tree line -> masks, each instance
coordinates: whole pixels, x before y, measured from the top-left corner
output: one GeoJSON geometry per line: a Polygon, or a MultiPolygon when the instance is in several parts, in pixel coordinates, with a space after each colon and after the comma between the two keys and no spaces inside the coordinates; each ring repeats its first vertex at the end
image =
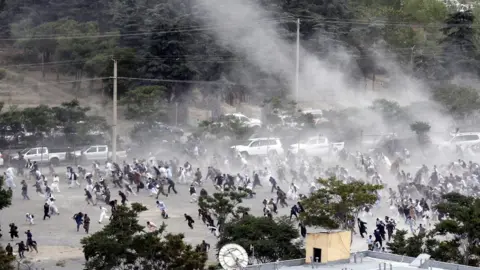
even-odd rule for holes
{"type": "MultiPolygon", "coordinates": [[[[224,84],[212,85],[194,85],[205,96],[220,95],[225,102],[235,98],[242,100],[248,95],[262,100],[266,97],[284,96],[288,87],[284,81],[248,62],[244,56],[222,46],[216,40],[212,30],[187,30],[202,28],[201,19],[205,17],[195,0],[108,0],[104,1],[52,0],[2,0],[0,4],[0,35],[4,44],[21,50],[10,58],[12,63],[57,62],[49,68],[54,72],[82,77],[110,77],[112,72],[112,57],[119,60],[119,74],[125,77],[137,77],[156,79],[179,80],[175,83],[146,81],[119,80],[119,95],[124,95],[140,86],[153,85],[163,87],[158,102],[185,101],[192,88],[192,84],[180,83],[186,80],[217,81],[224,84]],[[252,80],[248,87],[244,86],[241,76],[234,76],[239,70],[252,80]]],[[[344,68],[351,78],[362,79],[391,71],[384,61],[376,59],[380,51],[398,62],[403,70],[435,86],[465,72],[475,76],[479,74],[478,31],[480,25],[476,19],[478,9],[460,12],[440,1],[428,0],[385,1],[381,0],[329,1],[320,3],[304,0],[259,0],[260,7],[274,14],[272,20],[277,20],[282,36],[285,40],[293,42],[296,29],[294,18],[302,18],[301,31],[302,46],[321,58],[342,46],[353,55],[353,62],[344,68]],[[318,33],[328,38],[319,42],[318,33]]],[[[104,80],[106,90],[111,91],[111,80],[104,80]]],[[[73,87],[79,87],[80,83],[73,83],[73,87]]]]}
{"type": "Polygon", "coordinates": [[[104,130],[108,127],[106,121],[103,117],[88,115],[90,108],[81,106],[77,99],[72,101],[63,103],[59,106],[54,106],[40,105],[35,107],[25,108],[21,109],[15,106],[5,107],[3,102],[0,107],[0,135],[2,139],[0,142],[2,148],[8,148],[17,146],[36,146],[42,144],[46,146],[54,144],[58,146],[59,142],[48,141],[60,137],[64,145],[72,147],[92,142],[94,136],[89,135],[104,130]]]}

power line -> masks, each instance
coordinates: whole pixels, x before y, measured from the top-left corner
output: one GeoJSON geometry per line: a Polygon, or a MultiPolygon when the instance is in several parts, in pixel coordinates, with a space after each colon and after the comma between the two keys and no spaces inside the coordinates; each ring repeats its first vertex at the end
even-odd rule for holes
{"type": "MultiPolygon", "coordinates": [[[[219,26],[193,27],[183,27],[160,31],[150,31],[123,33],[116,31],[93,35],[46,35],[10,38],[2,37],[0,41],[17,41],[40,40],[52,40],[75,39],[90,39],[116,37],[120,37],[139,36],[155,34],[183,33],[235,28],[256,28],[256,26],[235,25],[226,23],[225,25],[219,26]]],[[[472,28],[480,28],[480,26],[473,25],[465,23],[466,24],[424,23],[416,23],[391,21],[373,20],[354,20],[350,19],[346,20],[334,19],[323,19],[306,16],[299,16],[305,21],[316,22],[320,25],[333,25],[337,24],[344,25],[366,25],[370,26],[377,25],[387,25],[403,27],[437,27],[441,28],[446,27],[453,27],[468,26],[472,28]]],[[[270,22],[277,23],[282,23],[289,22],[294,23],[293,16],[265,20],[253,22],[256,23],[266,23],[270,22]]]]}
{"type": "Polygon", "coordinates": [[[48,85],[63,84],[70,83],[83,82],[94,81],[110,79],[113,77],[98,77],[96,78],[88,78],[71,80],[55,81],[47,81],[27,82],[14,82],[15,87],[16,86],[19,85],[38,86],[48,85]]]}
{"type": "MultiPolygon", "coordinates": [[[[163,82],[170,83],[176,83],[199,84],[224,85],[242,85],[234,82],[218,81],[191,80],[164,79],[147,78],[131,77],[116,77],[119,79],[135,81],[163,82]]],[[[90,78],[70,80],[58,81],[39,81],[34,83],[16,82],[16,84],[26,85],[34,85],[38,86],[45,85],[50,85],[81,82],[105,80],[112,79],[112,77],[97,77],[95,78],[90,78]]],[[[382,59],[395,59],[401,55],[407,56],[412,54],[408,53],[404,53],[402,54],[397,54],[394,56],[382,57],[382,59]]],[[[422,55],[428,56],[430,55],[439,58],[444,58],[445,56],[441,54],[428,53],[422,55]]],[[[352,60],[370,59],[373,57],[350,57],[345,60],[351,59],[352,60]]],[[[238,60],[237,62],[246,62],[238,60]]],[[[340,57],[332,57],[337,59],[340,57]]]]}
{"type": "MultiPolygon", "coordinates": [[[[192,32],[206,31],[210,30],[227,29],[235,28],[235,27],[242,28],[255,28],[258,26],[247,26],[243,25],[239,27],[239,25],[231,26],[227,23],[222,26],[198,27],[189,27],[173,29],[172,30],[154,31],[137,32],[129,33],[118,33],[118,31],[108,33],[92,35],[52,35],[34,36],[26,37],[28,36],[13,38],[0,38],[0,41],[19,41],[42,40],[53,40],[76,39],[92,39],[99,38],[120,37],[139,36],[155,34],[185,33],[192,32]]],[[[274,19],[264,20],[255,22],[255,23],[282,22],[282,20],[274,19]]]]}
{"type": "MultiPolygon", "coordinates": [[[[246,62],[242,58],[234,55],[196,54],[186,54],[184,55],[173,55],[141,56],[136,56],[131,58],[127,57],[124,58],[120,57],[116,58],[119,60],[163,60],[183,62],[221,62],[219,63],[228,62],[246,62]],[[190,58],[203,58],[201,59],[188,59],[190,58]]],[[[0,68],[19,67],[32,67],[46,65],[61,65],[86,62],[92,59],[85,58],[82,59],[58,61],[29,63],[5,65],[0,65],[0,68]]],[[[433,46],[420,46],[416,47],[412,50],[412,47],[390,48],[386,48],[382,50],[388,53],[395,52],[393,53],[404,52],[397,55],[410,55],[411,51],[419,52],[417,51],[432,49],[442,49],[441,45],[435,45],[433,46]]],[[[466,48],[475,47],[475,45],[451,45],[450,47],[466,48]]],[[[341,51],[351,54],[358,52],[353,50],[341,51]]],[[[421,54],[422,55],[430,55],[434,53],[430,52],[421,54]]],[[[435,55],[441,55],[445,53],[438,53],[435,55]]],[[[360,57],[364,59],[369,57],[360,57]]]]}
{"type": "Polygon", "coordinates": [[[160,82],[179,83],[198,84],[204,84],[223,85],[240,85],[236,83],[217,81],[210,81],[190,80],[182,80],[162,79],[155,79],[145,78],[125,77],[117,77],[118,79],[131,80],[149,81],[154,82],[160,82]]]}
{"type": "Polygon", "coordinates": [[[19,67],[39,66],[46,65],[59,65],[75,63],[79,63],[89,61],[87,60],[67,60],[63,61],[55,61],[39,63],[30,63],[18,64],[4,65],[0,65],[0,68],[19,67]]]}

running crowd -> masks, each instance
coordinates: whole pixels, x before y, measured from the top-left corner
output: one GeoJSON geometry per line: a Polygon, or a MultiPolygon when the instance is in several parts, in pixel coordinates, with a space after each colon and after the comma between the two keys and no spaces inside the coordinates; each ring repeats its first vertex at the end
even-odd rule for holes
{"type": "MultiPolygon", "coordinates": [[[[16,167],[8,167],[4,173],[5,185],[16,192],[21,192],[23,200],[29,200],[29,186],[35,187],[35,192],[45,199],[38,208],[43,207],[43,220],[52,218],[60,214],[54,194],[60,193],[62,182],[70,189],[83,190],[86,203],[98,208],[98,223],[108,221],[115,213],[118,204],[126,205],[137,196],[151,196],[163,219],[169,219],[166,203],[161,199],[178,194],[177,185],[188,187],[190,203],[196,203],[199,196],[208,195],[207,186],[213,186],[217,192],[235,190],[246,193],[250,199],[256,197],[258,189],[264,189],[261,195],[269,192],[273,195],[262,200],[263,215],[271,218],[279,213],[278,207],[290,209],[290,219],[294,218],[298,220],[298,214],[304,209],[299,200],[321,188],[314,179],[334,176],[346,183],[361,180],[376,184],[384,184],[384,189],[377,193],[378,200],[376,204],[366,207],[356,222],[360,236],[365,239],[369,249],[385,251],[384,241],[390,241],[397,226],[408,228],[412,234],[422,233],[429,229],[433,223],[446,217],[431,209],[444,193],[455,191],[467,195],[479,195],[480,165],[474,162],[460,159],[448,164],[416,167],[411,164],[409,151],[405,149],[396,155],[393,162],[381,152],[366,153],[342,151],[330,155],[328,163],[317,157],[311,158],[288,153],[284,156],[248,158],[234,152],[224,155],[215,154],[209,155],[195,147],[187,161],[182,163],[176,158],[166,161],[151,156],[145,159],[136,159],[126,160],[119,164],[108,161],[103,164],[95,162],[89,167],[75,166],[67,166],[65,172],[58,172],[50,165],[47,175],[42,173],[37,163],[26,160],[16,167]],[[372,215],[379,212],[388,214],[379,218],[372,215]],[[22,179],[18,189],[15,179],[22,179]],[[372,229],[366,222],[371,222],[375,224],[372,229]]],[[[215,222],[213,213],[198,208],[198,217],[213,235],[219,236],[219,224],[215,222]]],[[[28,229],[25,241],[16,242],[18,256],[23,259],[25,251],[38,251],[32,232],[28,229]]],[[[91,221],[90,215],[80,212],[72,213],[77,232],[82,228],[88,235],[91,221]]],[[[18,227],[11,222],[9,232],[11,240],[19,238],[18,227]]],[[[193,230],[195,221],[189,213],[185,213],[184,218],[189,227],[193,230]]],[[[35,216],[31,213],[25,213],[25,222],[30,225],[35,225],[35,216]]],[[[305,238],[307,229],[303,224],[299,223],[300,234],[305,238]]],[[[154,230],[158,227],[151,221],[147,221],[147,229],[154,230]]],[[[13,254],[13,247],[9,242],[5,249],[9,254],[13,254]]],[[[203,240],[201,245],[206,251],[211,246],[203,240]]],[[[22,203],[15,200],[13,204],[22,203]]]]}

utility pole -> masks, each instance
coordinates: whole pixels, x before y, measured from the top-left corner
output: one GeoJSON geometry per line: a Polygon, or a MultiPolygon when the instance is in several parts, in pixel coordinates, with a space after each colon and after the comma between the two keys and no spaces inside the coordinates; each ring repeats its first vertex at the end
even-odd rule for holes
{"type": "Polygon", "coordinates": [[[45,54],[43,51],[41,55],[42,67],[42,80],[45,80],[45,74],[46,76],[45,71],[45,67],[44,62],[45,54]]]}
{"type": "Polygon", "coordinates": [[[113,112],[112,131],[112,162],[116,162],[117,142],[117,60],[113,59],[114,63],[113,80],[113,112]]]}
{"type": "Polygon", "coordinates": [[[411,48],[410,61],[410,66],[413,73],[414,65],[414,55],[415,45],[411,48]]]}
{"type": "Polygon", "coordinates": [[[175,127],[179,126],[178,125],[178,102],[175,102],[175,127]]]}
{"type": "Polygon", "coordinates": [[[295,99],[296,105],[298,108],[298,104],[299,86],[299,67],[300,47],[300,19],[297,19],[297,26],[296,45],[296,64],[295,89],[296,93],[295,94],[295,99]]]}

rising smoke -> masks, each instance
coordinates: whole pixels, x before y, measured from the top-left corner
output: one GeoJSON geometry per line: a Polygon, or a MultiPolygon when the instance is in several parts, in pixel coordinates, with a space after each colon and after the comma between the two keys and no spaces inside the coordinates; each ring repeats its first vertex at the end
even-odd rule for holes
{"type": "MultiPolygon", "coordinates": [[[[392,57],[379,48],[375,54],[376,60],[391,74],[388,88],[381,91],[373,91],[364,88],[366,83],[362,80],[352,83],[350,76],[342,65],[332,65],[332,61],[339,63],[355,63],[353,54],[342,48],[337,48],[329,53],[328,57],[321,58],[302,47],[300,55],[300,83],[298,99],[300,104],[305,103],[310,107],[315,107],[323,109],[339,109],[351,107],[368,108],[375,99],[386,99],[398,102],[401,106],[409,106],[413,108],[410,113],[416,120],[427,121],[432,124],[432,131],[439,131],[443,132],[449,129],[451,122],[450,117],[442,113],[431,101],[425,85],[405,73],[392,57]]],[[[274,11],[266,11],[256,2],[252,0],[195,0],[201,10],[202,18],[205,24],[213,26],[218,42],[222,45],[240,55],[244,56],[248,61],[261,69],[265,73],[284,80],[284,84],[289,85],[292,100],[295,95],[295,78],[296,44],[284,39],[281,34],[282,30],[274,20],[274,11]]],[[[365,126],[376,126],[375,132],[386,132],[391,131],[391,127],[376,113],[369,111],[360,116],[365,126]]],[[[323,40],[319,32],[319,41],[323,40]]]]}

